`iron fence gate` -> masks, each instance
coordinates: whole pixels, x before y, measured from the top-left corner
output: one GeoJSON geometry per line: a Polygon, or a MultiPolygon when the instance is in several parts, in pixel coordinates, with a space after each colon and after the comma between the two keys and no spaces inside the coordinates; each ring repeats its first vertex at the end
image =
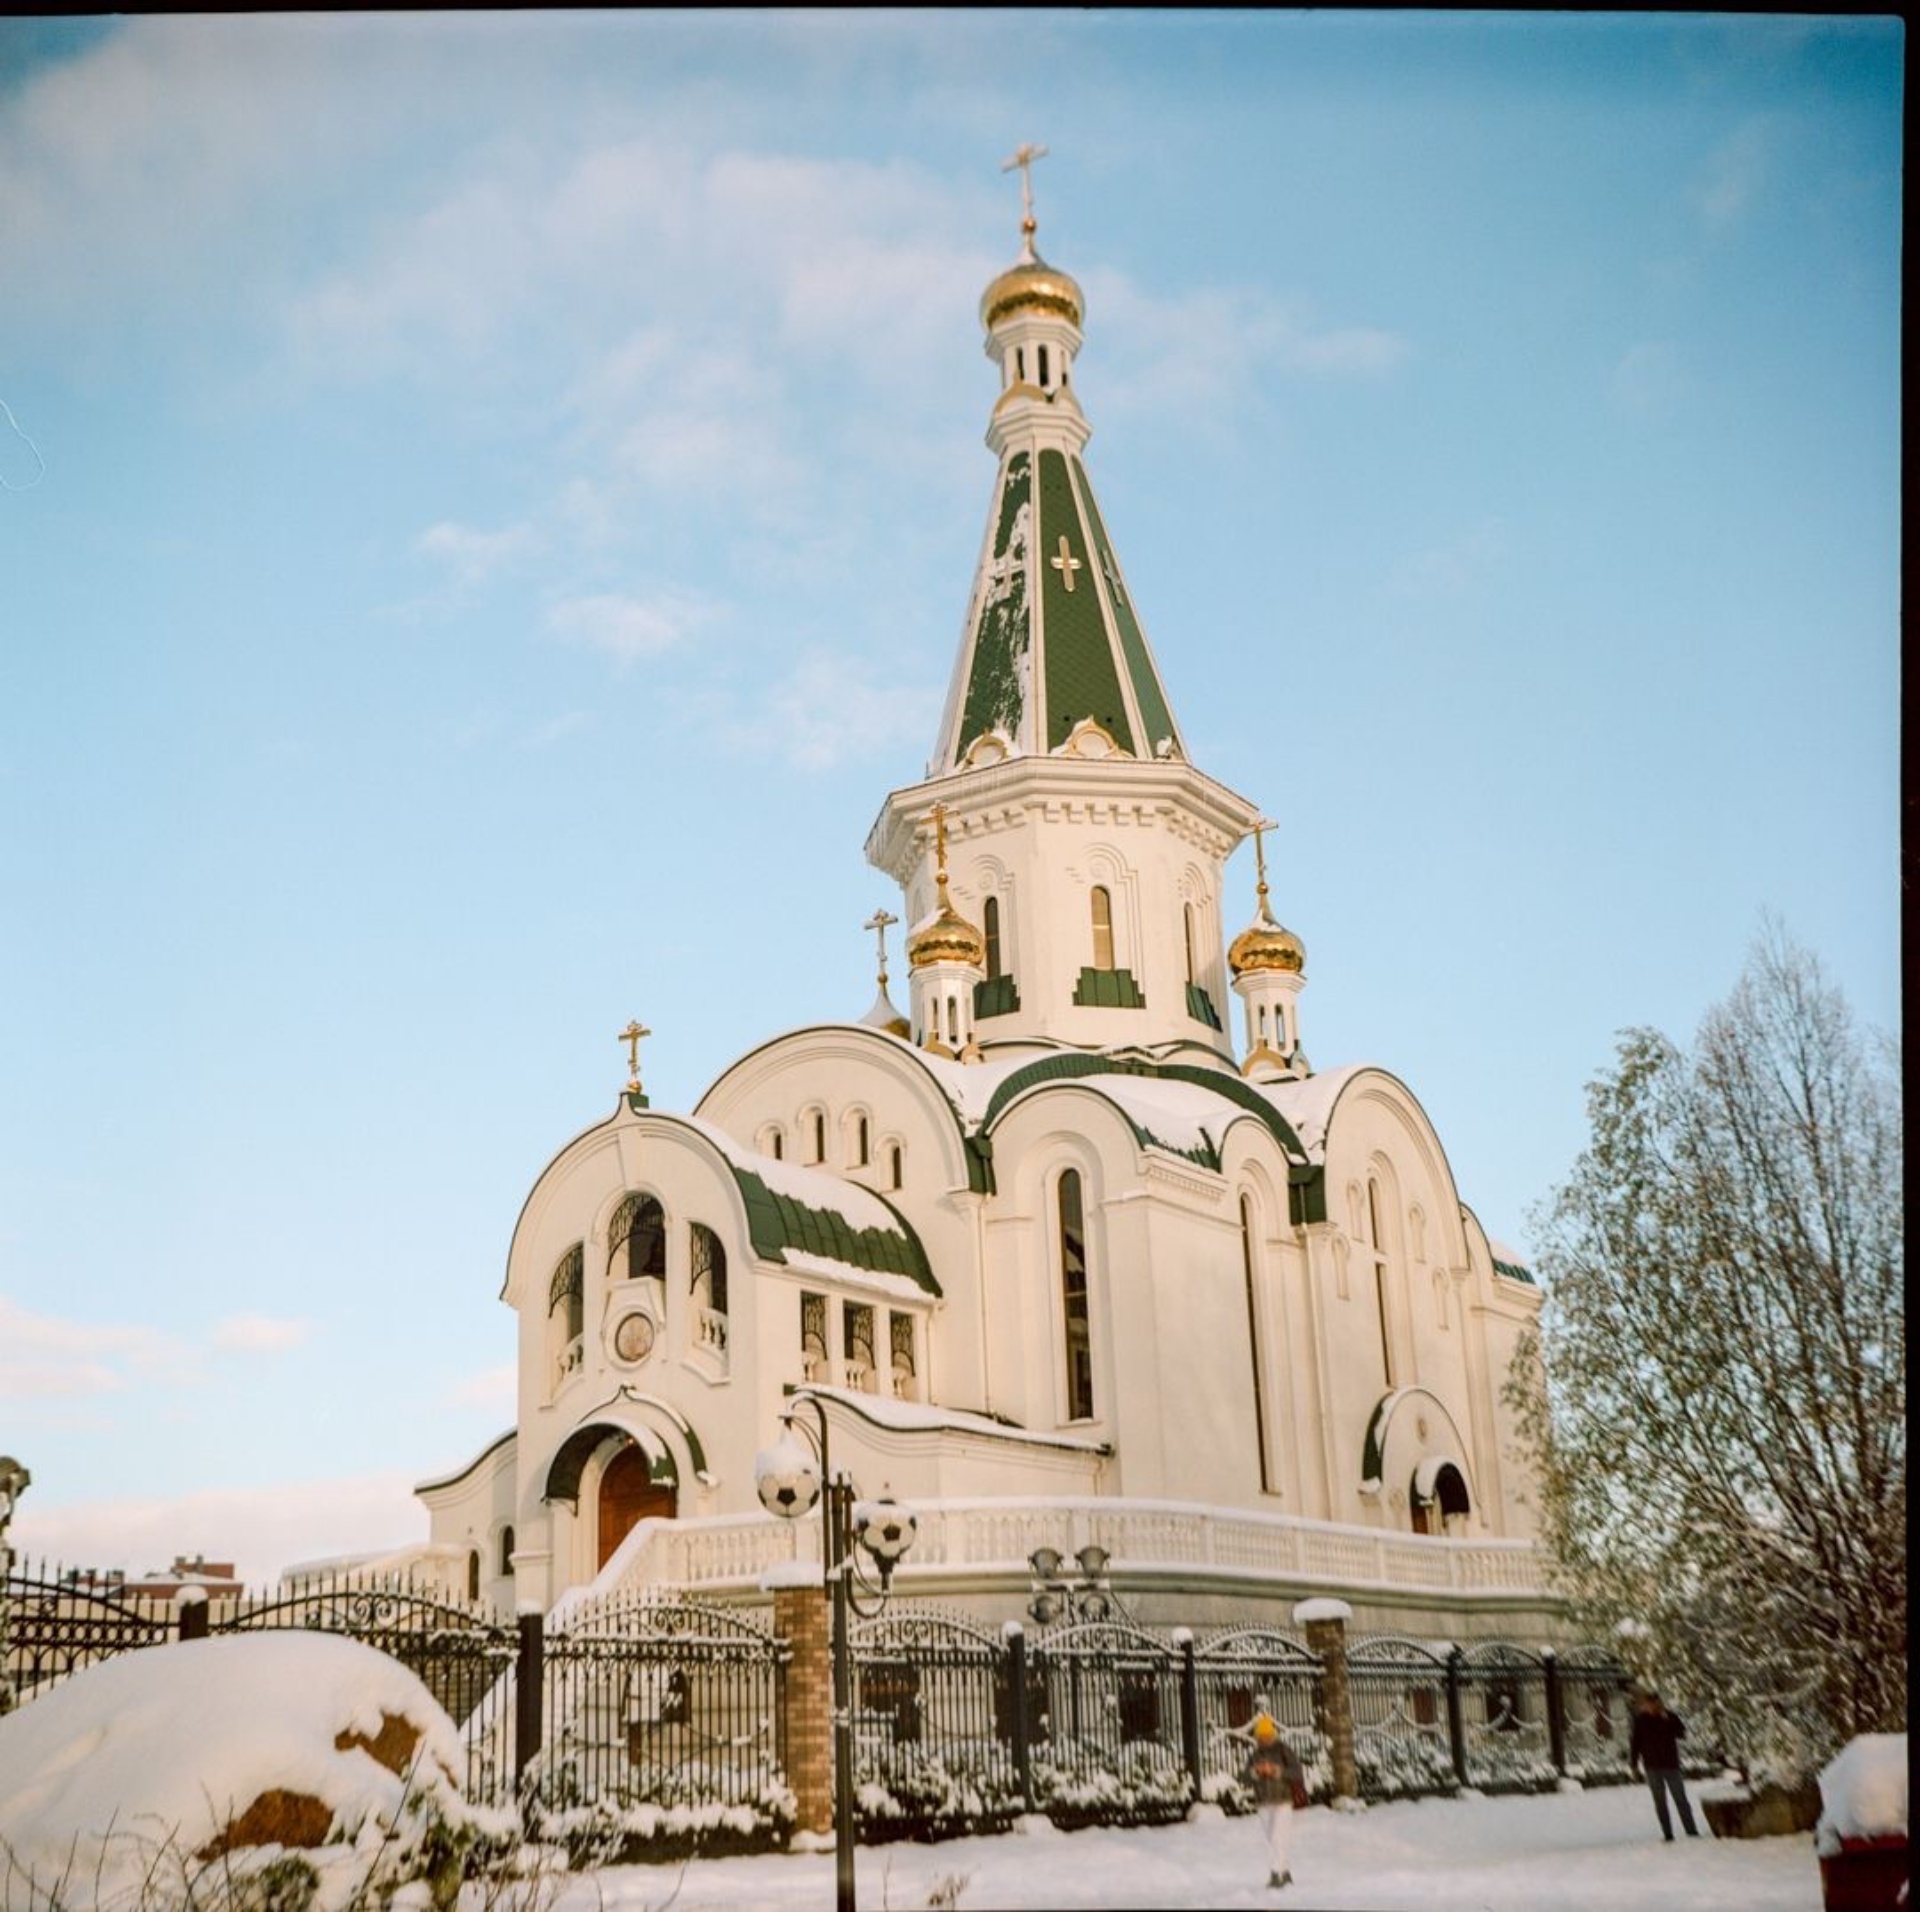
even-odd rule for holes
{"type": "Polygon", "coordinates": [[[861,1832],[872,1839],[1004,1829],[1029,1803],[1022,1736],[1015,1718],[1015,1679],[1024,1669],[1024,1656],[1011,1651],[1007,1639],[960,1615],[920,1608],[892,1612],[851,1629],[856,1794],[861,1832]]]}
{"type": "Polygon", "coordinates": [[[761,1820],[774,1814],[776,1791],[784,1787],[786,1724],[784,1670],[790,1651],[759,1622],[734,1610],[655,1595],[636,1594],[595,1599],[573,1609],[543,1637],[540,1751],[531,1759],[522,1792],[550,1826],[563,1830],[593,1821],[637,1827],[646,1807],[691,1815],[747,1806],[761,1820]]]}
{"type": "Polygon", "coordinates": [[[1550,1716],[1552,1698],[1545,1661],[1539,1655],[1516,1645],[1489,1641],[1451,1655],[1450,1675],[1457,1691],[1464,1782],[1485,1793],[1536,1790],[1553,1785],[1558,1775],[1555,1760],[1557,1732],[1550,1716]]]}
{"type": "Polygon", "coordinates": [[[1246,1751],[1241,1737],[1262,1708],[1278,1723],[1306,1768],[1310,1792],[1317,1798],[1329,1794],[1333,1786],[1331,1758],[1324,1723],[1323,1664],[1320,1657],[1289,1636],[1271,1629],[1252,1627],[1217,1631],[1195,1650],[1199,1736],[1207,1777],[1202,1782],[1202,1797],[1210,1797],[1222,1778],[1237,1779],[1246,1751]]]}
{"type": "Polygon", "coordinates": [[[1587,1781],[1624,1780],[1629,1777],[1630,1699],[1633,1682],[1626,1668],[1612,1652],[1603,1647],[1576,1646],[1558,1655],[1554,1668],[1562,1730],[1561,1760],[1567,1773],[1587,1781]]]}
{"type": "Polygon", "coordinates": [[[1372,1798],[1415,1796],[1454,1791],[1462,1781],[1455,1762],[1448,1710],[1447,1657],[1425,1643],[1393,1636],[1375,1636],[1356,1641],[1348,1650],[1348,1670],[1358,1784],[1362,1796],[1372,1798]]]}
{"type": "Polygon", "coordinates": [[[16,1566],[0,1593],[0,1609],[6,1619],[5,1670],[14,1705],[24,1703],[84,1667],[132,1649],[165,1643],[176,1637],[173,1605],[126,1595],[77,1574],[62,1574],[42,1566],[39,1572],[16,1566]]]}
{"type": "Polygon", "coordinates": [[[1036,1778],[1055,1823],[1067,1828],[1088,1823],[1158,1823],[1181,1817],[1193,1799],[1181,1698],[1183,1655],[1176,1646],[1126,1622],[1102,1621],[1060,1625],[1043,1634],[1029,1651],[1038,1706],[1031,1722],[1036,1778]]]}
{"type": "Polygon", "coordinates": [[[488,1607],[454,1601],[438,1593],[399,1582],[342,1581],[308,1586],[273,1599],[245,1600],[231,1611],[204,1622],[209,1636],[294,1628],[342,1634],[382,1651],[412,1671],[461,1730],[466,1752],[465,1796],[474,1802],[499,1805],[510,1803],[514,1795],[513,1728],[513,1677],[518,1651],[518,1634],[488,1607]]]}

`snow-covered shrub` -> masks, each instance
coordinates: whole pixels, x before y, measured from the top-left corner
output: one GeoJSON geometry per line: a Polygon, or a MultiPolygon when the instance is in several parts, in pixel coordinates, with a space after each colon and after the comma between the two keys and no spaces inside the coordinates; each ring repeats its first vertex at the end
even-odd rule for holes
{"type": "Polygon", "coordinates": [[[1137,1741],[1124,1746],[1116,1760],[1106,1749],[1084,1741],[1061,1740],[1035,1754],[1033,1762],[1034,1785],[1040,1810],[1063,1831],[1094,1825],[1124,1826],[1172,1823],[1183,1818],[1192,1800],[1191,1779],[1182,1760],[1173,1750],[1155,1741],[1137,1741]]]}
{"type": "Polygon", "coordinates": [[[949,1742],[936,1753],[920,1743],[901,1743],[862,1750],[856,1766],[856,1812],[862,1836],[873,1844],[900,1839],[927,1841],[1007,1830],[1024,1807],[1008,1750],[994,1741],[949,1742]]]}

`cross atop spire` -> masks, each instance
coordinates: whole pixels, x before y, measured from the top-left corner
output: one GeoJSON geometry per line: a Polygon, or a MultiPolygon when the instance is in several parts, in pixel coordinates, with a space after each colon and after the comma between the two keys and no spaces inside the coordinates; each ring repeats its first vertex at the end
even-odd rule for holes
{"type": "Polygon", "coordinates": [[[1049,153],[1046,146],[1023,142],[1013,155],[1002,164],[1002,172],[1018,169],[1022,174],[1022,212],[1023,258],[1034,259],[1034,241],[1037,226],[1033,211],[1031,188],[1031,164],[1049,153]]]}

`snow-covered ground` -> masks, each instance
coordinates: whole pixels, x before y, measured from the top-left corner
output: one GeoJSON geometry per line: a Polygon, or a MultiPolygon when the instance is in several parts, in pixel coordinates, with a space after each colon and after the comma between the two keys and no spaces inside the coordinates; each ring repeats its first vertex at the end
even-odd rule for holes
{"type": "MultiPolygon", "coordinates": [[[[1647,1790],[1637,1785],[1557,1795],[1401,1802],[1347,1814],[1312,1808],[1296,1824],[1290,1890],[1267,1890],[1260,1828],[1251,1818],[1221,1819],[1152,1830],[1052,1832],[860,1849],[856,1871],[858,1901],[869,1912],[890,1912],[951,1902],[961,1912],[1006,1912],[1013,1908],[1315,1908],[1327,1912],[1600,1912],[1819,1912],[1823,1893],[1811,1835],[1756,1840],[1660,1839],[1647,1790]],[[937,1896],[944,1884],[965,1881],[954,1900],[937,1896]]],[[[550,1903],[554,1912],[640,1912],[640,1908],[824,1908],[834,1901],[834,1858],[830,1852],[696,1862],[683,1867],[613,1867],[566,1882],[550,1903]]]]}

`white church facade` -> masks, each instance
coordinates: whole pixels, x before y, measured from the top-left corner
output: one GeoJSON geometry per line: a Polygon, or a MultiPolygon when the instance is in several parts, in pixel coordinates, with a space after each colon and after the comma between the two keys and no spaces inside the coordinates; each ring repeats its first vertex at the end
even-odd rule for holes
{"type": "Polygon", "coordinates": [[[867,858],[901,888],[899,919],[880,911],[880,992],[861,1020],[783,1033],[741,1056],[687,1114],[653,1107],[633,1079],[608,1117],[571,1140],[537,1178],[511,1236],[503,1298],[518,1323],[516,1424],[460,1473],[422,1484],[433,1552],[500,1604],[549,1607],[597,1583],[694,1585],[749,1595],[764,1567],[810,1544],[759,1509],[755,1453],[768,1445],[792,1389],[811,1386],[826,1405],[835,1463],[920,1515],[901,1590],[935,1592],[1013,1615],[1025,1604],[1028,1553],[1101,1544],[1130,1611],[1172,1619],[1251,1616],[1267,1604],[1335,1592],[1365,1623],[1452,1638],[1551,1632],[1509,1410],[1501,1402],[1512,1351],[1540,1305],[1526,1270],[1491,1244],[1455,1187],[1445,1150],[1414,1094],[1368,1065],[1314,1071],[1301,1048],[1306,950],[1271,914],[1258,806],[1190,760],[1082,460],[1089,432],[1073,383],[1084,300],[1078,284],[1035,253],[1030,202],[1020,259],[988,288],[980,307],[998,380],[986,441],[999,462],[952,687],[925,776],[885,797],[867,858]],[[1252,835],[1261,854],[1257,895],[1225,895],[1227,857],[1252,835]],[[884,932],[906,924],[904,1014],[889,999],[884,932]]]}

